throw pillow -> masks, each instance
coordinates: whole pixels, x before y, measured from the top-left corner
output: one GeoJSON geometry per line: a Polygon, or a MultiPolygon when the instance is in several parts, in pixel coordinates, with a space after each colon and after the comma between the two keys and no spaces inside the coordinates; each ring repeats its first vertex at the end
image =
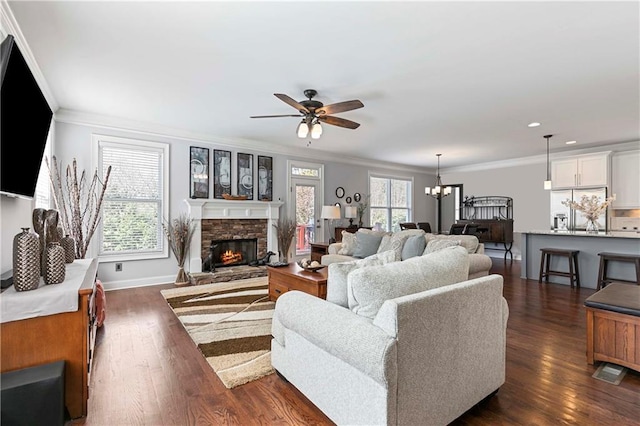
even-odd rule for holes
{"type": "Polygon", "coordinates": [[[393,233],[391,240],[391,249],[395,251],[397,261],[403,260],[402,257],[402,253],[405,242],[412,236],[420,236],[424,239],[424,231],[420,229],[410,229],[406,230],[403,230],[393,233]]]}
{"type": "Polygon", "coordinates": [[[379,246],[382,239],[382,235],[373,234],[373,233],[356,232],[356,247],[353,253],[353,257],[360,258],[364,258],[376,254],[379,246]]]}
{"type": "Polygon", "coordinates": [[[348,308],[347,285],[347,275],[354,270],[361,268],[389,263],[395,261],[395,257],[393,251],[387,251],[359,260],[345,262],[333,263],[328,266],[327,293],[326,300],[337,305],[348,308]]]}
{"type": "Polygon", "coordinates": [[[432,240],[427,243],[425,248],[423,254],[429,254],[447,248],[461,245],[459,240],[439,239],[435,239],[437,240],[432,240]]]}
{"type": "Polygon", "coordinates": [[[354,270],[347,277],[348,307],[356,314],[373,319],[382,305],[387,300],[420,292],[467,280],[469,267],[469,255],[464,247],[452,247],[428,255],[415,257],[403,262],[395,262],[387,264],[354,270]]]}
{"type": "Polygon", "coordinates": [[[386,233],[383,236],[377,251],[379,253],[390,250],[392,250],[391,242],[392,234],[393,233],[386,233]]]}
{"type": "Polygon", "coordinates": [[[356,245],[356,238],[355,234],[346,231],[342,231],[342,244],[341,248],[338,252],[338,254],[343,255],[347,255],[352,256],[354,252],[356,245]]]}
{"type": "Polygon", "coordinates": [[[426,241],[423,235],[414,235],[407,238],[402,249],[401,260],[403,261],[416,256],[421,256],[425,250],[426,245],[426,241]]]}

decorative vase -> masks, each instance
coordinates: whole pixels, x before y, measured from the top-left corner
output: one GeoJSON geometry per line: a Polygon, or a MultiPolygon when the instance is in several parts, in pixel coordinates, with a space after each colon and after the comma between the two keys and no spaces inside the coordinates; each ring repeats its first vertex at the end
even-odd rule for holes
{"type": "Polygon", "coordinates": [[[44,276],[45,270],[45,252],[44,252],[46,245],[45,234],[44,229],[45,225],[45,217],[46,209],[40,208],[35,208],[32,213],[32,219],[33,227],[34,231],[38,234],[39,238],[39,259],[41,263],[39,268],[41,276],[44,276]]]}
{"type": "Polygon", "coordinates": [[[284,263],[288,263],[288,257],[289,247],[287,247],[286,251],[284,250],[279,250],[279,262],[284,263]]]}
{"type": "Polygon", "coordinates": [[[61,239],[61,244],[65,251],[65,263],[72,263],[75,259],[75,243],[74,239],[67,234],[64,238],[61,239]]]}
{"type": "Polygon", "coordinates": [[[45,252],[46,261],[45,266],[44,280],[46,285],[62,283],[65,279],[65,251],[62,247],[59,242],[52,242],[47,245],[45,252]]]}
{"type": "Polygon", "coordinates": [[[25,291],[37,289],[39,285],[40,273],[40,247],[39,238],[36,233],[28,232],[30,228],[22,228],[22,232],[15,236],[13,242],[13,285],[17,291],[25,291]]]}
{"type": "Polygon", "coordinates": [[[179,265],[179,270],[175,280],[175,285],[178,286],[184,286],[189,284],[190,283],[189,278],[187,274],[184,270],[184,267],[180,266],[179,265]]]}
{"type": "Polygon", "coordinates": [[[597,234],[599,230],[597,221],[597,217],[596,219],[588,219],[587,221],[586,228],[586,232],[590,233],[594,233],[597,234]]]}

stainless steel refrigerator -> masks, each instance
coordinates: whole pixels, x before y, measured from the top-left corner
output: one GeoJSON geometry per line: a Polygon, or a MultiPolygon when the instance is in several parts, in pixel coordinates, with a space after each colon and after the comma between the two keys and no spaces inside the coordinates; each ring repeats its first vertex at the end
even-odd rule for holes
{"type": "MultiPolygon", "coordinates": [[[[586,230],[587,220],[582,213],[563,205],[562,202],[568,199],[578,203],[583,195],[590,197],[594,195],[598,196],[601,202],[607,198],[607,187],[602,188],[580,189],[552,190],[550,197],[550,229],[554,229],[554,218],[560,214],[564,214],[568,219],[568,230],[586,230]]],[[[598,229],[607,231],[607,215],[604,214],[597,219],[598,229]]]]}

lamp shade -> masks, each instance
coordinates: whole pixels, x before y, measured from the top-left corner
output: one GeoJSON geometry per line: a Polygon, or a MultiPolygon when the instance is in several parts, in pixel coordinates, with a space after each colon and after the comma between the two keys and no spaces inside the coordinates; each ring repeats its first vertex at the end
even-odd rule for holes
{"type": "Polygon", "coordinates": [[[308,126],[304,119],[302,120],[298,126],[297,129],[297,135],[299,138],[303,138],[307,137],[308,133],[308,126]]]}
{"type": "Polygon", "coordinates": [[[322,209],[321,214],[321,218],[324,219],[340,219],[340,207],[336,206],[323,206],[322,209]]]}
{"type": "Polygon", "coordinates": [[[319,139],[322,134],[323,129],[322,128],[320,123],[316,121],[313,125],[311,129],[311,135],[312,139],[319,139]]]}
{"type": "Polygon", "coordinates": [[[345,209],[345,217],[348,218],[356,218],[357,216],[357,207],[353,206],[346,206],[345,209]]]}

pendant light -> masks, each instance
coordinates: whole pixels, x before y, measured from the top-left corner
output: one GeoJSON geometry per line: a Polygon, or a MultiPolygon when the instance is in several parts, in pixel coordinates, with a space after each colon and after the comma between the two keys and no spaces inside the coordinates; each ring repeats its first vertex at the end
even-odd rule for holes
{"type": "Polygon", "coordinates": [[[437,175],[435,185],[434,187],[425,187],[425,194],[431,196],[435,198],[440,198],[444,196],[450,195],[452,190],[450,186],[445,187],[443,188],[444,185],[442,183],[439,171],[440,157],[443,154],[436,154],[438,162],[437,163],[437,175]]]}
{"type": "Polygon", "coordinates": [[[547,145],[547,159],[546,157],[547,165],[547,170],[546,179],[544,182],[544,190],[551,190],[552,186],[550,170],[549,148],[549,139],[554,135],[545,135],[544,138],[546,139],[547,145]]]}

